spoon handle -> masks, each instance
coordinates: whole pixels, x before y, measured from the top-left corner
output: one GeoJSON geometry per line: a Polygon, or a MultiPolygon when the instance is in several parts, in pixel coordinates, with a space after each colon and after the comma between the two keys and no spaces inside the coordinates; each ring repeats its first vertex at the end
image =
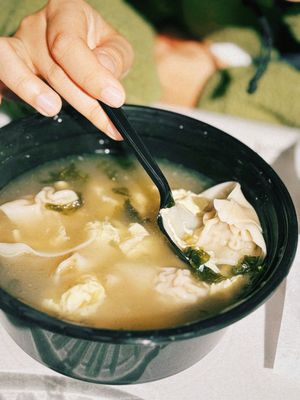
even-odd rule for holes
{"type": "Polygon", "coordinates": [[[139,161],[158,189],[160,194],[160,208],[167,208],[175,204],[172,195],[169,185],[164,175],[139,135],[129,121],[121,108],[113,108],[99,101],[101,106],[115,126],[121,134],[126,142],[129,144],[139,161]]]}

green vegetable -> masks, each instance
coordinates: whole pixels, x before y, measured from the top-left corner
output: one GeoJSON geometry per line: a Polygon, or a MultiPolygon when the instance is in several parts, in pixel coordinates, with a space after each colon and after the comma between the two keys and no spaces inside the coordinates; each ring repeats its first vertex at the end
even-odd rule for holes
{"type": "Polygon", "coordinates": [[[136,168],[136,164],[134,159],[129,157],[115,157],[114,159],[120,168],[127,170],[132,170],[132,169],[136,168]]]}
{"type": "Polygon", "coordinates": [[[218,283],[228,278],[219,273],[214,272],[212,269],[204,265],[204,266],[196,270],[194,273],[201,281],[211,284],[214,283],[218,283]]]}
{"type": "Polygon", "coordinates": [[[265,270],[265,266],[262,262],[262,259],[260,257],[250,256],[244,256],[235,267],[232,268],[232,276],[241,275],[245,275],[249,278],[241,293],[239,297],[242,297],[249,293],[253,288],[255,284],[259,279],[262,275],[265,270]]]}
{"type": "Polygon", "coordinates": [[[210,259],[210,255],[203,250],[204,249],[198,248],[189,247],[185,249],[184,248],[183,254],[188,258],[189,262],[192,266],[194,269],[198,269],[201,265],[205,264],[210,259]]]}
{"type": "Polygon", "coordinates": [[[77,210],[83,206],[84,202],[80,193],[77,193],[78,197],[78,199],[77,199],[72,202],[60,205],[56,204],[48,203],[45,204],[45,207],[50,210],[62,213],[62,214],[67,215],[74,213],[77,210]]]}
{"type": "Polygon", "coordinates": [[[115,187],[117,188],[113,188],[112,191],[117,194],[128,197],[130,197],[129,191],[127,187],[115,187]]]}
{"type": "Polygon", "coordinates": [[[124,157],[115,156],[112,160],[103,159],[97,164],[98,168],[102,169],[108,178],[114,181],[118,179],[119,173],[123,170],[127,170],[135,168],[135,163],[133,159],[124,157]]]}
{"type": "Polygon", "coordinates": [[[126,199],[124,203],[124,209],[125,213],[129,219],[131,221],[136,222],[141,224],[145,222],[145,221],[134,207],[129,199],[126,199]]]}
{"type": "MultiPolygon", "coordinates": [[[[210,258],[209,254],[204,251],[203,249],[199,248],[187,247],[183,252],[189,262],[192,269],[193,274],[202,281],[209,283],[217,283],[229,278],[221,274],[214,271],[205,265],[204,265],[210,258]]],[[[264,265],[262,265],[260,257],[250,256],[244,256],[239,262],[236,266],[232,267],[231,272],[231,277],[238,275],[243,275],[247,274],[249,277],[249,288],[253,283],[261,274],[264,270],[264,265]]]]}
{"type": "Polygon", "coordinates": [[[222,281],[226,279],[226,277],[220,274],[215,272],[208,267],[204,265],[210,259],[210,255],[202,249],[198,248],[188,247],[183,252],[192,267],[192,271],[197,278],[204,282],[209,283],[217,283],[222,281]]]}
{"type": "Polygon", "coordinates": [[[59,171],[51,172],[49,172],[49,178],[42,181],[41,182],[46,184],[53,183],[59,181],[65,181],[69,182],[78,181],[85,182],[88,178],[88,174],[86,174],[80,171],[77,167],[74,162],[71,162],[71,163],[59,171]]]}
{"type": "Polygon", "coordinates": [[[251,256],[244,256],[235,267],[232,268],[232,272],[233,276],[238,275],[240,275],[249,274],[251,281],[252,281],[258,277],[264,270],[264,266],[261,261],[261,257],[251,256]]]}
{"type": "Polygon", "coordinates": [[[110,160],[102,160],[102,161],[97,164],[97,165],[106,175],[110,180],[116,180],[118,176],[118,169],[113,164],[110,160]]]}

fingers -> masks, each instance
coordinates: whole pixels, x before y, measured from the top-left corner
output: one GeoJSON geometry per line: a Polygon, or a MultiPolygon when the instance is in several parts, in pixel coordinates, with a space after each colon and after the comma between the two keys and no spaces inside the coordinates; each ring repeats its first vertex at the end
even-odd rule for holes
{"type": "MultiPolygon", "coordinates": [[[[6,56],[0,66],[0,78],[7,87],[32,106],[45,115],[55,115],[61,107],[61,101],[59,94],[63,98],[101,130],[114,139],[121,140],[122,138],[98,103],[98,99],[113,107],[120,107],[125,101],[124,90],[118,79],[126,74],[132,63],[133,55],[131,47],[123,37],[119,35],[85,2],[76,2],[72,0],[49,0],[45,8],[25,19],[16,33],[14,38],[4,39],[10,41],[19,41],[22,45],[21,49],[11,45],[9,51],[5,49],[6,56]],[[21,51],[26,48],[25,56],[21,51]],[[47,83],[54,89],[48,88],[47,83]],[[14,71],[10,70],[13,64],[14,71]]],[[[0,42],[0,57],[1,55],[1,40],[0,42]]]]}
{"type": "Polygon", "coordinates": [[[72,106],[89,120],[98,128],[112,138],[116,140],[122,140],[121,136],[100,106],[97,100],[93,98],[79,88],[73,81],[69,79],[68,75],[63,71],[61,67],[54,63],[50,58],[45,56],[44,59],[47,59],[46,64],[41,71],[42,74],[52,87],[72,106]]]}
{"type": "Polygon", "coordinates": [[[0,53],[1,57],[0,70],[0,79],[4,85],[12,91],[19,97],[29,104],[42,114],[46,116],[53,116],[58,113],[62,105],[60,97],[46,84],[34,74],[21,58],[17,55],[13,45],[13,39],[0,38],[0,53]]]}
{"type": "Polygon", "coordinates": [[[134,55],[132,47],[127,40],[126,40],[121,36],[116,34],[112,37],[108,39],[100,45],[93,50],[93,52],[97,59],[99,63],[114,75],[118,79],[123,78],[128,72],[132,65],[133,61],[134,55]]]}
{"type": "Polygon", "coordinates": [[[87,31],[86,20],[75,8],[68,8],[68,18],[74,22],[71,24],[67,24],[63,13],[56,13],[49,22],[47,35],[49,50],[53,58],[76,84],[91,96],[102,101],[111,106],[115,107],[119,107],[125,102],[125,93],[123,87],[110,71],[99,63],[96,57],[88,46],[87,41],[88,32],[87,31]],[[76,21],[76,30],[73,28],[76,21]]]}

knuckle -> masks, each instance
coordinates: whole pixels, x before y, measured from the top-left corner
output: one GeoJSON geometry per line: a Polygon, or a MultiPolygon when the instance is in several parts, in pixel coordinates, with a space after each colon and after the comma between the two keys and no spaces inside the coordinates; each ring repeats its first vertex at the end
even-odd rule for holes
{"type": "Polygon", "coordinates": [[[48,0],[48,7],[53,7],[57,6],[58,2],[57,0],[48,0]]]}
{"type": "Polygon", "coordinates": [[[80,80],[79,84],[83,89],[92,88],[94,89],[94,91],[98,89],[99,85],[99,71],[97,71],[91,70],[91,71],[83,75],[80,80]]]}
{"type": "Polygon", "coordinates": [[[30,27],[34,21],[35,15],[34,17],[34,13],[33,15],[28,15],[24,17],[20,23],[19,27],[19,31],[20,30],[26,29],[29,25],[30,27]]]}
{"type": "Polygon", "coordinates": [[[115,70],[113,73],[117,77],[121,75],[123,71],[124,65],[124,63],[122,55],[118,49],[112,47],[108,47],[106,48],[102,48],[99,52],[99,54],[103,54],[109,57],[113,63],[115,70]]]}
{"type": "Polygon", "coordinates": [[[33,37],[33,32],[41,32],[45,24],[45,20],[42,11],[39,11],[35,13],[27,16],[22,19],[16,32],[15,31],[14,37],[18,37],[27,40],[33,37]]]}
{"type": "Polygon", "coordinates": [[[123,56],[121,50],[116,47],[111,47],[110,49],[110,53],[113,58],[114,58],[115,62],[119,64],[122,68],[123,66],[123,56]]]}
{"type": "Polygon", "coordinates": [[[123,68],[125,69],[129,69],[133,62],[134,56],[134,51],[132,46],[123,36],[119,35],[115,39],[113,47],[117,50],[123,62],[123,68]]]}
{"type": "Polygon", "coordinates": [[[63,58],[66,53],[70,48],[71,44],[74,39],[75,38],[71,35],[67,33],[63,32],[58,32],[54,37],[52,41],[50,46],[50,50],[53,56],[57,59],[63,58]]]}
{"type": "Polygon", "coordinates": [[[21,93],[22,93],[28,90],[28,87],[30,87],[30,79],[28,79],[28,76],[22,76],[20,77],[16,77],[15,85],[16,91],[16,92],[21,93]]]}
{"type": "Polygon", "coordinates": [[[97,102],[96,104],[91,105],[88,110],[87,113],[87,118],[93,123],[97,123],[99,126],[99,124],[101,121],[101,115],[100,107],[97,102]]]}
{"type": "Polygon", "coordinates": [[[44,75],[44,77],[48,82],[53,83],[60,84],[64,79],[64,73],[58,65],[54,63],[52,63],[45,72],[44,75]]]}
{"type": "Polygon", "coordinates": [[[134,57],[134,52],[133,47],[130,42],[129,42],[125,39],[123,37],[120,39],[123,39],[123,44],[121,41],[121,45],[122,43],[124,49],[126,52],[128,59],[132,61],[134,57]]]}

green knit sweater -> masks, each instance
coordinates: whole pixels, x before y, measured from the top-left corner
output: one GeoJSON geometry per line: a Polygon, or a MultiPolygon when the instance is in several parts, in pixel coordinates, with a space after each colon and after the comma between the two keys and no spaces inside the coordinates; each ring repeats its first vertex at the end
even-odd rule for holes
{"type": "MultiPolygon", "coordinates": [[[[155,26],[161,26],[165,20],[176,22],[194,37],[200,39],[204,38],[219,42],[233,42],[244,48],[254,59],[259,55],[260,45],[260,33],[253,15],[239,0],[221,0],[210,2],[195,0],[176,0],[172,3],[166,0],[155,0],[147,1],[127,0],[144,15],[145,20],[133,7],[121,0],[87,0],[91,5],[132,43],[135,51],[135,64],[124,81],[128,103],[149,104],[159,99],[160,88],[153,56],[154,32],[149,20],[155,26]]],[[[254,67],[240,68],[231,68],[218,72],[213,76],[199,99],[198,106],[204,109],[266,121],[300,127],[300,114],[299,110],[300,94],[300,71],[283,61],[278,50],[273,53],[273,58],[265,74],[261,80],[257,92],[251,95],[246,92],[247,84],[254,71],[254,67]]],[[[285,23],[286,31],[290,30],[292,41],[300,40],[300,5],[288,5],[282,12],[274,9],[274,0],[258,0],[271,21],[276,43],[280,42],[285,23]]],[[[43,0],[0,0],[0,35],[9,35],[14,32],[22,18],[42,7],[47,2],[43,0]]]]}

